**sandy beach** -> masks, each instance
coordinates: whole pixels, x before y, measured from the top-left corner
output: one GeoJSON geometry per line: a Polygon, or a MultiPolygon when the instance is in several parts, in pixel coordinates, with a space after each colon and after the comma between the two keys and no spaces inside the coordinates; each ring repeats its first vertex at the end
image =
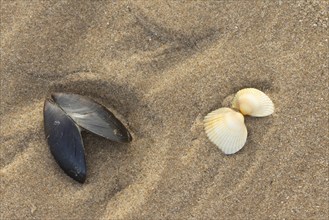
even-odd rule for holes
{"type": "Polygon", "coordinates": [[[329,3],[325,0],[301,1],[260,1],[256,0],[216,1],[113,1],[49,1],[1,0],[1,41],[0,166],[0,219],[327,219],[329,214],[328,119],[329,55],[328,19],[329,3]],[[130,144],[115,143],[87,132],[83,133],[87,165],[87,181],[81,185],[66,175],[56,163],[46,142],[43,125],[43,103],[54,92],[72,92],[90,97],[107,107],[126,125],[134,138],[130,144]],[[225,100],[240,89],[248,87],[260,89],[272,99],[276,109],[272,116],[261,118],[246,117],[248,136],[246,146],[236,154],[227,156],[211,143],[204,132],[203,119],[210,112],[225,105],[225,100]]]}

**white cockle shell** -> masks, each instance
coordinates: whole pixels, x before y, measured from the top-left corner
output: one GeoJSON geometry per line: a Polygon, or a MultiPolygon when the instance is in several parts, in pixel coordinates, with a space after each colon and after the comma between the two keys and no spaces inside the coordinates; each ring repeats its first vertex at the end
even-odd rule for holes
{"type": "Polygon", "coordinates": [[[253,88],[247,88],[241,90],[237,92],[232,102],[232,108],[239,110],[243,115],[248,115],[256,117],[262,117],[270,115],[274,112],[274,105],[270,98],[264,93],[261,91],[257,89],[253,88]]]}
{"type": "Polygon", "coordinates": [[[240,113],[233,110],[229,108],[221,108],[209,113],[204,120],[205,131],[209,139],[220,149],[226,154],[233,154],[240,150],[244,145],[246,141],[247,137],[247,129],[244,123],[244,116],[240,113]]]}

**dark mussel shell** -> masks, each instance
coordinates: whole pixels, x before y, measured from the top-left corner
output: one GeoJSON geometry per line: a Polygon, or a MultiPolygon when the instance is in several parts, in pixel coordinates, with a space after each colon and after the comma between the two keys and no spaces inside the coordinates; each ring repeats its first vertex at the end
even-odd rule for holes
{"type": "Polygon", "coordinates": [[[57,104],[73,119],[76,124],[85,129],[100,136],[104,137],[110,140],[118,142],[129,142],[132,140],[131,136],[129,132],[121,122],[106,108],[93,100],[83,96],[75,94],[57,93],[53,93],[52,97],[56,104],[57,104]]]}
{"type": "Polygon", "coordinates": [[[80,183],[84,183],[86,178],[86,164],[85,159],[84,148],[82,139],[79,128],[67,114],[60,108],[56,104],[49,100],[46,100],[44,106],[44,126],[46,137],[50,150],[56,161],[63,170],[71,177],[80,183]]]}
{"type": "Polygon", "coordinates": [[[51,94],[52,100],[46,99],[44,106],[44,123],[46,138],[52,154],[59,165],[70,177],[81,183],[85,182],[86,176],[86,166],[83,142],[81,135],[80,127],[93,133],[117,142],[130,142],[132,138],[129,132],[125,127],[110,111],[100,104],[84,96],[74,94],[58,93],[51,94]]]}

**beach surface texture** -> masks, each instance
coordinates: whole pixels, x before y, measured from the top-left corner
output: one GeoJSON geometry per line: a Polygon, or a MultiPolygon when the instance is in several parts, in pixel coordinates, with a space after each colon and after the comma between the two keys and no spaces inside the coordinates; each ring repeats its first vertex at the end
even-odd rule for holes
{"type": "Polygon", "coordinates": [[[155,0],[113,1],[21,0],[11,1],[1,0],[1,39],[0,168],[0,219],[285,219],[327,219],[329,214],[328,173],[328,80],[328,1],[279,0],[271,1],[246,0],[214,1],[169,1],[155,0]],[[116,143],[87,132],[83,132],[87,169],[86,183],[81,184],[68,177],[59,167],[51,154],[45,138],[43,122],[43,103],[54,92],[70,92],[90,97],[110,109],[131,133],[133,141],[126,144],[116,143]],[[234,155],[226,156],[208,139],[204,131],[203,118],[210,112],[223,106],[229,97],[241,88],[256,88],[266,93],[275,105],[275,114],[262,118],[245,117],[248,134],[246,145],[234,155]]]}

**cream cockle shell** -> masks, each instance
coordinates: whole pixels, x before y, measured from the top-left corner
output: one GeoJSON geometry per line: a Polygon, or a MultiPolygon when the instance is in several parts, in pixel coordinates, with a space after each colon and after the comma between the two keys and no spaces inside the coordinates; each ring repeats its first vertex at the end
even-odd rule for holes
{"type": "Polygon", "coordinates": [[[264,93],[261,91],[257,89],[253,88],[248,88],[238,91],[234,98],[232,102],[232,108],[239,110],[243,115],[248,115],[256,117],[262,117],[270,115],[274,112],[274,105],[270,98],[264,93]]]}
{"type": "Polygon", "coordinates": [[[220,149],[226,154],[233,154],[240,150],[244,145],[246,141],[247,137],[247,129],[244,123],[244,116],[240,113],[233,110],[229,108],[221,108],[209,113],[204,120],[205,131],[209,139],[220,149]]]}

